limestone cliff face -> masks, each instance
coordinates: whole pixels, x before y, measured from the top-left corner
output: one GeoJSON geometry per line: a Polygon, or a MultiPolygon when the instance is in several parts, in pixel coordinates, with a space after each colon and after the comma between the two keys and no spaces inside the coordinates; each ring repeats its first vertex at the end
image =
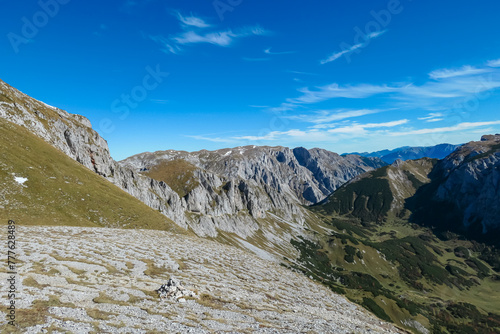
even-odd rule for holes
{"type": "Polygon", "coordinates": [[[120,165],[139,171],[146,171],[166,161],[184,160],[211,175],[220,175],[222,183],[228,180],[240,180],[244,189],[252,188],[252,184],[259,186],[270,196],[272,201],[280,201],[272,192],[276,192],[283,197],[288,197],[296,202],[306,205],[317,203],[323,199],[344,183],[356,176],[363,173],[385,165],[379,158],[364,158],[352,155],[343,157],[335,153],[320,149],[314,149],[308,150],[304,148],[268,147],[246,146],[237,148],[212,151],[186,152],[173,150],[139,154],[121,161],[120,165]]]}
{"type": "MultiPolygon", "coordinates": [[[[133,156],[120,162],[123,167],[146,173],[151,170],[157,171],[166,168],[163,172],[168,174],[169,170],[166,163],[182,160],[195,167],[194,176],[198,185],[182,197],[188,211],[216,217],[220,217],[228,213],[248,212],[252,218],[267,218],[269,213],[273,213],[284,219],[300,224],[304,223],[306,215],[301,205],[313,204],[323,199],[338,187],[355,176],[385,164],[376,158],[367,159],[356,156],[341,157],[337,154],[319,149],[307,150],[303,148],[267,147],[246,146],[230,149],[225,149],[216,151],[182,152],[170,150],[152,153],[144,153],[133,156]]],[[[223,227],[226,231],[230,224],[223,227]]]]}
{"type": "Polygon", "coordinates": [[[378,158],[363,158],[353,155],[345,157],[320,149],[307,150],[303,148],[292,149],[281,147],[242,147],[211,152],[203,151],[193,153],[170,151],[140,154],[118,163],[111,158],[107,143],[92,127],[85,117],[68,113],[63,110],[49,106],[24,94],[0,80],[0,116],[12,122],[25,127],[69,156],[134,196],[149,206],[161,212],[184,228],[191,227],[198,235],[214,237],[221,231],[233,233],[243,238],[250,236],[260,229],[259,220],[277,216],[299,226],[304,224],[308,214],[302,206],[320,201],[341,185],[356,175],[384,165],[378,158]],[[185,194],[174,190],[165,182],[147,177],[140,172],[150,169],[161,161],[183,160],[195,167],[192,172],[192,185],[185,194]]]}

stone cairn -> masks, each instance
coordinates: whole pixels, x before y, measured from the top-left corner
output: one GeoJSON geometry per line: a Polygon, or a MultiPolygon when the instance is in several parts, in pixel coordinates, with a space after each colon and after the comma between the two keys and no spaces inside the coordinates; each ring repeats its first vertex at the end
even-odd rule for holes
{"type": "Polygon", "coordinates": [[[174,278],[170,278],[167,283],[162,285],[159,289],[155,290],[159,295],[160,298],[163,299],[169,298],[174,299],[180,302],[186,302],[185,297],[190,297],[197,298],[196,293],[187,289],[183,287],[180,281],[174,278]]]}

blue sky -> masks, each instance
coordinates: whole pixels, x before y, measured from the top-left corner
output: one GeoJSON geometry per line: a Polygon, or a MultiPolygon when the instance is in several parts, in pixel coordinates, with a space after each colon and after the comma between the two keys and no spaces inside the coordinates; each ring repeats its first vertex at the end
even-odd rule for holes
{"type": "Polygon", "coordinates": [[[407,145],[428,146],[445,142],[458,143],[479,139],[482,134],[500,132],[500,25],[498,21],[499,1],[426,1],[422,0],[354,1],[306,1],[218,0],[214,1],[114,0],[104,1],[42,0],[9,2],[0,13],[0,78],[24,92],[51,105],[88,117],[97,131],[108,141],[112,156],[118,160],[139,152],[172,149],[190,151],[249,145],[322,147],[336,152],[371,151],[407,145]]]}

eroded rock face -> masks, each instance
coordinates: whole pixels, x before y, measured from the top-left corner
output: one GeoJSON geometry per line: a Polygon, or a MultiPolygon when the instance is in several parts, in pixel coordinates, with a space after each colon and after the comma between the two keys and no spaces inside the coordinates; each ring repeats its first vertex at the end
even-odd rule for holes
{"type": "Polygon", "coordinates": [[[91,126],[90,122],[83,116],[70,114],[63,110],[49,106],[22,93],[0,80],[0,116],[29,130],[83,165],[105,178],[152,208],[161,212],[182,227],[191,229],[201,236],[217,237],[219,230],[234,233],[243,238],[254,235],[260,228],[258,220],[269,218],[270,213],[295,224],[304,225],[307,214],[302,206],[320,201],[341,185],[356,175],[380,166],[384,163],[376,158],[363,158],[355,156],[342,157],[334,153],[319,149],[307,150],[303,148],[292,149],[281,147],[256,147],[252,146],[208,152],[204,151],[190,153],[173,151],[140,154],[118,163],[111,158],[107,143],[91,126]],[[172,189],[167,183],[144,176],[140,171],[146,170],[163,160],[183,159],[196,167],[193,176],[195,186],[185,194],[180,194],[172,189]]]}

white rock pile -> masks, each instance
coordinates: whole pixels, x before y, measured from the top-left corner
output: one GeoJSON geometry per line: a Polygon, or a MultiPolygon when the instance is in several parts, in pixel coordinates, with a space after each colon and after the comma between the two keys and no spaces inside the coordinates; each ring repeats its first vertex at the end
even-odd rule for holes
{"type": "Polygon", "coordinates": [[[162,285],[158,290],[154,290],[158,292],[160,298],[168,298],[175,299],[180,302],[186,302],[185,297],[190,297],[197,298],[196,293],[183,287],[180,281],[174,278],[170,278],[167,283],[162,285]]]}

